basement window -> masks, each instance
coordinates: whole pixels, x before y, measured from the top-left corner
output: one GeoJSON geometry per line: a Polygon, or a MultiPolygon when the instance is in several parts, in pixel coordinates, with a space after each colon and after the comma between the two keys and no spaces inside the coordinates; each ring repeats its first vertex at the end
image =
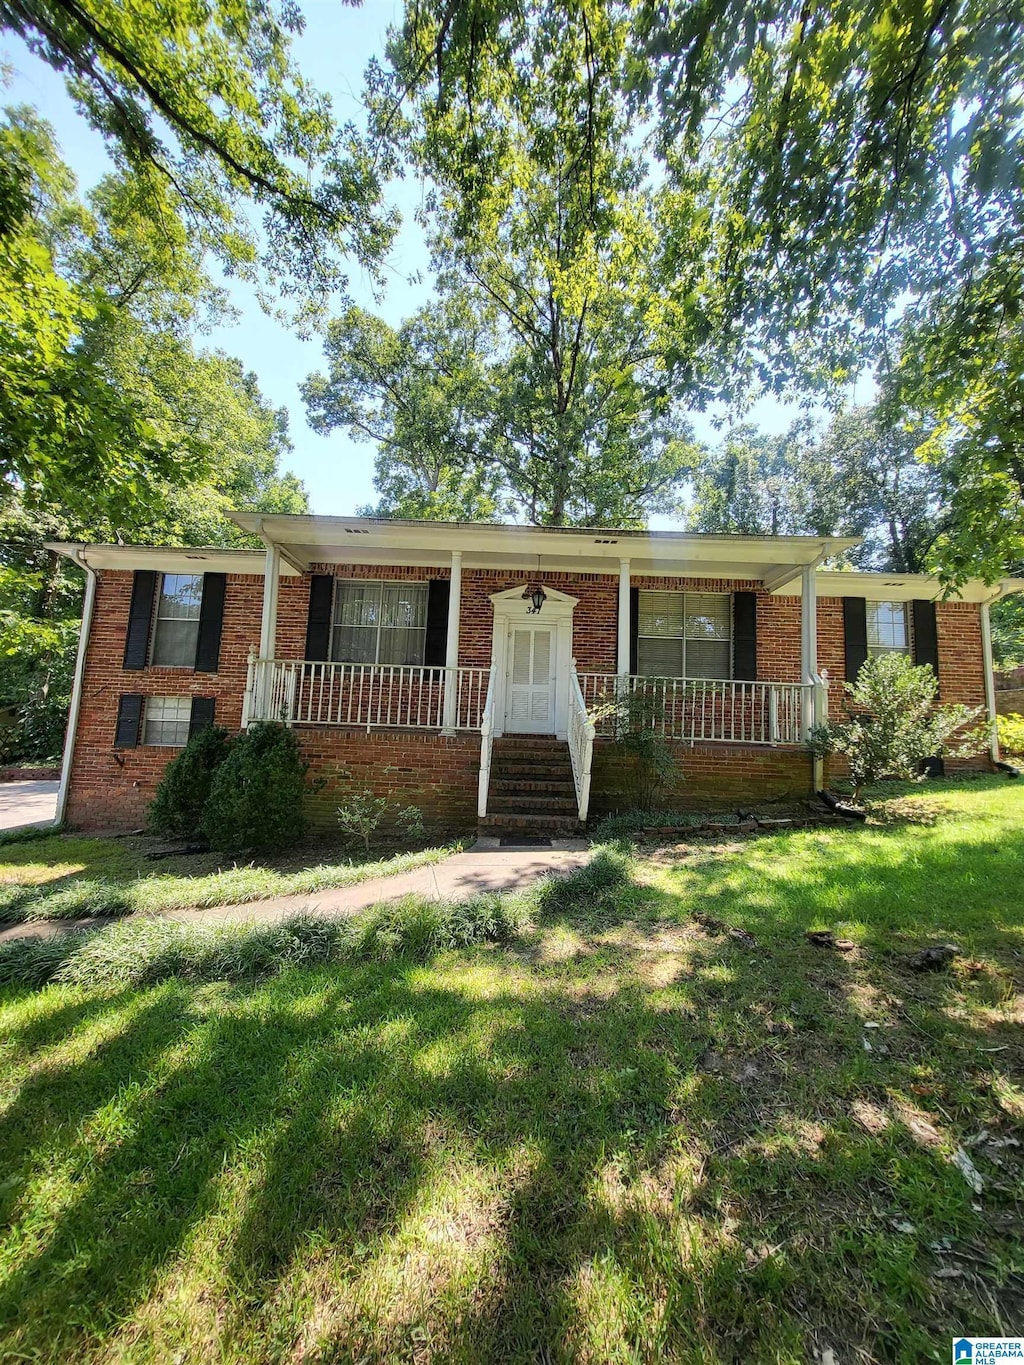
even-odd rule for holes
{"type": "Polygon", "coordinates": [[[145,703],[143,737],[143,745],[182,747],[188,743],[193,698],[186,696],[148,697],[145,703]]]}

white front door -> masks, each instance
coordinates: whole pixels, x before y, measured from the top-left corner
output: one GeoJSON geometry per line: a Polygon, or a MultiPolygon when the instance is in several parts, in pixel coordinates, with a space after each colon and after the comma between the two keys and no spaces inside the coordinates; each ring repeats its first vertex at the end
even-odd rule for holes
{"type": "Polygon", "coordinates": [[[516,625],[509,629],[507,649],[507,669],[504,731],[510,733],[527,733],[550,734],[555,732],[555,633],[554,628],[528,625],[516,625]]]}

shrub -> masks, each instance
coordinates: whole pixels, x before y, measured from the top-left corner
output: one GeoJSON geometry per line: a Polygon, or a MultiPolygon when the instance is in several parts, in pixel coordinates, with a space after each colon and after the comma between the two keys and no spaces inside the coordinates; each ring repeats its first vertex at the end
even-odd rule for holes
{"type": "Polygon", "coordinates": [[[276,722],[256,722],[233,743],[225,760],[214,773],[202,821],[203,831],[213,847],[227,853],[247,851],[266,854],[279,853],[295,844],[306,833],[307,823],[302,807],[305,785],[306,766],[301,760],[295,735],[288,727],[276,722]]]}
{"type": "Polygon", "coordinates": [[[634,690],[620,690],[595,713],[595,719],[610,715],[613,721],[614,745],[623,762],[622,766],[631,803],[636,810],[650,810],[655,807],[658,796],[671,775],[680,777],[678,764],[659,726],[664,717],[664,700],[641,686],[634,690]]]}
{"type": "Polygon", "coordinates": [[[856,800],[864,787],[883,778],[919,779],[925,759],[942,754],[960,757],[981,752],[986,742],[972,726],[981,714],[981,709],[957,705],[937,706],[938,682],[930,666],[915,666],[904,654],[890,653],[868,659],[861,668],[855,685],[846,684],[845,718],[827,722],[813,731],[809,743],[815,754],[839,753],[848,759],[856,800]]]}
{"type": "Polygon", "coordinates": [[[1001,752],[1006,756],[1017,758],[1024,758],[1024,716],[1014,713],[1007,715],[1001,715],[997,717],[997,728],[1001,752]]]}
{"type": "Polygon", "coordinates": [[[193,736],[179,755],[167,765],[149,810],[148,823],[154,832],[182,839],[195,840],[202,836],[205,810],[215,772],[227,758],[231,742],[225,729],[212,726],[201,730],[193,736]]]}
{"type": "Polygon", "coordinates": [[[389,805],[387,797],[376,797],[369,788],[347,791],[344,803],[337,808],[337,819],[344,838],[349,841],[361,843],[366,853],[370,853],[371,841],[384,819],[389,805]]]}
{"type": "Polygon", "coordinates": [[[371,850],[371,842],[381,825],[391,816],[392,822],[405,838],[416,842],[424,837],[425,829],[422,812],[414,804],[400,809],[385,797],[376,797],[368,787],[348,792],[343,804],[337,808],[337,819],[346,840],[361,844],[368,856],[371,850]]]}

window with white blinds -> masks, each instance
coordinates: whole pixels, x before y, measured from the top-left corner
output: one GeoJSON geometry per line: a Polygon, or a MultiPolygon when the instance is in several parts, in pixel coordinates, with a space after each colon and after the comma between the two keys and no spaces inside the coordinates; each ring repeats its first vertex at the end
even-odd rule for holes
{"type": "Polygon", "coordinates": [[[868,602],[866,604],[866,639],[868,654],[874,656],[889,653],[911,654],[910,613],[906,602],[868,602]]]}
{"type": "Polygon", "coordinates": [[[639,674],[647,676],[707,679],[729,679],[732,674],[732,599],[731,594],[662,592],[641,590],[638,595],[638,622],[637,665],[639,674]]]}
{"type": "Polygon", "coordinates": [[[402,583],[349,581],[340,579],[336,581],[333,614],[331,659],[341,662],[367,664],[422,665],[424,657],[428,589],[426,583],[402,583]]]}

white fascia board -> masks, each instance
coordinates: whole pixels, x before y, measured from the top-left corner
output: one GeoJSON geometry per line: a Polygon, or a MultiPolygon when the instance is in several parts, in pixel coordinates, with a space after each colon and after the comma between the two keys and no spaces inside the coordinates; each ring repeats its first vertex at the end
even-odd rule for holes
{"type": "MultiPolygon", "coordinates": [[[[148,569],[170,573],[194,574],[206,572],[220,572],[232,574],[263,576],[266,556],[264,551],[218,547],[167,547],[46,542],[46,548],[67,557],[76,563],[86,563],[92,569],[123,570],[148,569]]],[[[296,575],[297,569],[282,563],[281,574],[296,575]]]]}
{"type": "MultiPolygon", "coordinates": [[[[947,595],[939,579],[925,574],[904,574],[880,571],[819,571],[817,575],[817,593],[819,597],[860,597],[874,601],[947,600],[978,604],[1001,594],[1002,585],[986,585],[980,580],[970,580],[959,589],[947,595]]],[[[798,580],[777,591],[777,595],[800,596],[802,585],[798,580]]],[[[1024,587],[1020,580],[1005,580],[1019,583],[1024,587]]]]}
{"type": "Polygon", "coordinates": [[[794,571],[859,544],[853,538],[710,536],[668,532],[551,528],[481,523],[428,523],[359,518],[303,516],[259,516],[249,513],[231,513],[234,522],[279,545],[289,546],[297,559],[310,563],[385,562],[390,552],[392,564],[446,564],[453,549],[462,551],[465,567],[516,566],[540,559],[542,567],[600,571],[605,565],[616,575],[621,558],[639,561],[642,571],[721,577],[760,578],[777,566],[795,566],[794,571]]]}

